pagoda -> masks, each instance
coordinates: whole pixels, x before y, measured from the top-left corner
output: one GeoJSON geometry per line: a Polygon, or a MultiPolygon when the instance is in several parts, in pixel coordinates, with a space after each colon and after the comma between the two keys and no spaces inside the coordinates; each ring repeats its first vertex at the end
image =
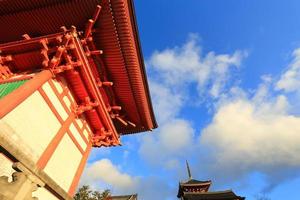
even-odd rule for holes
{"type": "Polygon", "coordinates": [[[157,127],[152,107],[143,58],[138,33],[133,0],[0,0],[0,164],[0,199],[11,200],[31,200],[33,195],[42,200],[72,199],[75,192],[92,147],[109,147],[121,145],[120,136],[152,130],[157,127]]]}
{"type": "Polygon", "coordinates": [[[190,168],[188,162],[186,162],[188,174],[188,180],[184,182],[180,182],[177,197],[181,199],[182,200],[243,200],[246,198],[238,196],[231,190],[221,191],[209,191],[209,189],[211,185],[211,180],[203,181],[201,181],[193,179],[191,173],[190,168]]]}

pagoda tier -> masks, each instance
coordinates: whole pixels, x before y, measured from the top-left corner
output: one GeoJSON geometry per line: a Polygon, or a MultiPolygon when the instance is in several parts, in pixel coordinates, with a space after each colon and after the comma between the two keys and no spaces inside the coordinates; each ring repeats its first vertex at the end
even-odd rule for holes
{"type": "Polygon", "coordinates": [[[193,179],[189,179],[188,181],[184,182],[180,182],[179,184],[179,188],[177,197],[179,198],[187,193],[201,193],[206,192],[208,191],[211,184],[211,181],[200,181],[193,179]]]}
{"type": "Polygon", "coordinates": [[[229,190],[225,190],[227,191],[208,192],[203,193],[199,194],[191,193],[186,193],[183,199],[186,200],[244,200],[245,198],[246,197],[241,197],[236,195],[233,191],[229,190]]]}
{"type": "MultiPolygon", "coordinates": [[[[78,37],[72,45],[68,42],[69,46],[75,45],[82,53],[81,58],[85,62],[80,64],[87,65],[86,77],[81,77],[93,83],[85,88],[88,92],[91,102],[102,106],[108,113],[113,123],[116,133],[121,135],[151,130],[157,127],[152,108],[137,29],[132,0],[116,0],[112,1],[106,0],[101,1],[97,0],[29,0],[23,1],[0,1],[0,43],[14,42],[12,43],[0,45],[1,57],[13,60],[1,66],[3,77],[9,73],[15,74],[26,73],[31,73],[35,70],[43,70],[51,67],[54,52],[58,52],[57,57],[64,57],[62,49],[57,49],[55,45],[64,46],[63,41],[53,42],[57,36],[62,38],[70,31],[71,27],[76,28],[78,37]],[[103,97],[104,105],[100,102],[93,102],[100,93],[103,97]],[[12,42],[23,39],[25,41],[12,42]],[[97,92],[94,86],[98,85],[97,92]]],[[[63,72],[65,78],[69,81],[76,76],[70,72],[63,72]]],[[[64,59],[61,65],[70,65],[64,59]]],[[[90,126],[96,126],[90,119],[90,126]]]]}
{"type": "Polygon", "coordinates": [[[243,200],[246,198],[238,196],[234,193],[234,192],[230,190],[222,191],[218,191],[210,192],[209,189],[212,183],[209,179],[209,181],[200,181],[193,179],[191,173],[189,165],[187,161],[186,160],[187,169],[189,178],[188,181],[179,183],[179,187],[177,197],[181,199],[182,200],[243,200]]]}

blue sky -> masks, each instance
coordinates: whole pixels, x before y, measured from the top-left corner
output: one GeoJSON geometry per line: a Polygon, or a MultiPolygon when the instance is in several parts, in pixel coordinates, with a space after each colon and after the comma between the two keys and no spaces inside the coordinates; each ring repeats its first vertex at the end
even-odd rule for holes
{"type": "Polygon", "coordinates": [[[111,189],[114,194],[138,193],[141,200],[160,199],[176,199],[178,182],[187,178],[185,160],[189,160],[194,178],[202,180],[209,179],[213,181],[213,190],[233,189],[239,195],[246,196],[248,200],[254,200],[262,196],[275,200],[289,199],[294,200],[300,199],[299,191],[300,183],[300,114],[299,110],[300,90],[300,14],[299,10],[300,2],[296,0],[247,0],[228,0],[224,1],[214,0],[155,0],[151,1],[135,1],[136,10],[142,46],[147,69],[154,108],[160,128],[152,132],[123,137],[123,146],[109,149],[93,149],[81,183],[88,183],[99,189],[111,189]]]}

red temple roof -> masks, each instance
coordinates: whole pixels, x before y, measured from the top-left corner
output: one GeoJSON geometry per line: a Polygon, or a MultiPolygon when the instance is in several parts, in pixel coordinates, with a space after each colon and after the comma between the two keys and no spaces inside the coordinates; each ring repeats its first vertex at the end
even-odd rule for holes
{"type": "Polygon", "coordinates": [[[184,197],[182,198],[185,200],[245,200],[245,197],[237,196],[234,192],[230,190],[225,190],[227,191],[223,191],[209,192],[194,194],[196,193],[186,193],[184,197]]]}
{"type": "MultiPolygon", "coordinates": [[[[125,134],[146,131],[157,127],[152,107],[140,45],[132,0],[62,0],[4,0],[0,2],[0,43],[16,41],[22,39],[22,35],[27,34],[32,38],[56,33],[61,31],[60,27],[64,26],[67,27],[76,26],[78,31],[84,31],[87,23],[94,13],[97,5],[101,5],[102,9],[92,32],[92,36],[96,49],[104,50],[100,60],[94,62],[102,62],[106,69],[100,69],[105,72],[107,78],[114,83],[113,89],[113,93],[117,103],[122,107],[122,110],[128,120],[137,126],[124,126],[119,121],[114,121],[117,131],[121,134],[125,134]]],[[[34,67],[34,60],[26,60],[26,68],[34,67]]],[[[96,76],[103,76],[103,74],[93,74],[96,76]]]]}

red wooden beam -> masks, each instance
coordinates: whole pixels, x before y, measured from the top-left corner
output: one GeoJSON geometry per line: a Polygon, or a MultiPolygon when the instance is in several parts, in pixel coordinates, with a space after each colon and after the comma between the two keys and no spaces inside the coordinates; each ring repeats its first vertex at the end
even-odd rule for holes
{"type": "Polygon", "coordinates": [[[69,196],[74,196],[77,187],[81,176],[83,172],[85,166],[89,155],[91,150],[92,146],[93,145],[89,144],[86,151],[85,152],[79,166],[77,170],[74,178],[72,182],[68,192],[71,195],[69,196]]]}
{"type": "Polygon", "coordinates": [[[109,115],[106,110],[106,107],[97,88],[97,84],[96,82],[89,66],[89,62],[88,62],[80,42],[79,38],[75,37],[72,38],[73,43],[76,47],[75,52],[76,56],[83,64],[82,66],[83,72],[88,78],[88,84],[90,84],[92,91],[95,95],[96,100],[99,102],[99,106],[97,108],[98,112],[102,115],[101,118],[105,123],[107,127],[108,128],[113,132],[112,137],[113,135],[113,141],[116,145],[120,143],[119,139],[118,134],[111,120],[109,115]]]}
{"type": "Polygon", "coordinates": [[[2,118],[16,107],[21,103],[28,97],[33,93],[46,82],[50,79],[51,79],[53,75],[52,75],[51,71],[47,70],[45,70],[41,72],[34,76],[32,80],[28,81],[21,86],[16,90],[15,90],[8,95],[4,96],[0,101],[0,119],[2,118]]]}
{"type": "Polygon", "coordinates": [[[58,132],[48,145],[46,149],[40,157],[38,161],[37,162],[37,167],[40,169],[44,169],[60,142],[63,137],[67,132],[69,129],[69,127],[75,118],[75,115],[73,114],[72,113],[62,125],[58,132]]]}

